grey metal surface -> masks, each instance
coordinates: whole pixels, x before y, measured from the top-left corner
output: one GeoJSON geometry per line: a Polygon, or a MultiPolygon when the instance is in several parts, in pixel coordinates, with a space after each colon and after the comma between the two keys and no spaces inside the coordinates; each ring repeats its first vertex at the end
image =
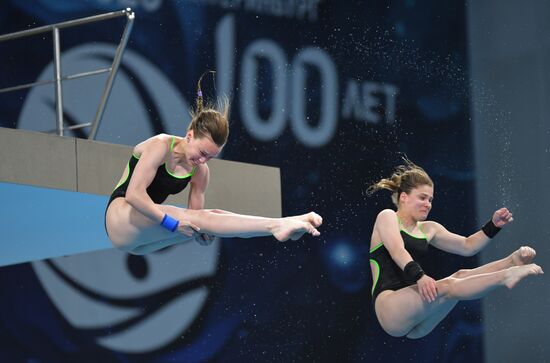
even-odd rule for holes
{"type": "Polygon", "coordinates": [[[67,138],[35,132],[0,128],[0,181],[68,190],[73,191],[77,190],[76,175],[75,139],[67,138]]]}
{"type": "MultiPolygon", "coordinates": [[[[547,191],[550,178],[550,102],[550,76],[547,69],[550,56],[550,24],[547,20],[550,2],[531,0],[522,2],[493,0],[480,2],[470,1],[468,5],[469,42],[472,97],[473,134],[475,154],[478,220],[480,224],[489,219],[492,212],[500,206],[507,206],[514,214],[514,222],[502,231],[481,254],[481,264],[504,257],[522,245],[530,245],[537,250],[536,262],[549,272],[550,268],[550,231],[547,227],[549,197],[547,191]]],[[[550,324],[550,284],[546,276],[527,279],[510,291],[504,288],[495,290],[483,299],[484,347],[486,362],[541,362],[550,361],[547,335],[550,324]]]]}
{"type": "Polygon", "coordinates": [[[216,159],[209,161],[210,173],[210,185],[206,195],[206,208],[213,208],[224,209],[243,214],[249,214],[274,217],[280,217],[282,213],[280,174],[279,168],[255,165],[216,159]]]}
{"type": "Polygon", "coordinates": [[[132,148],[128,146],[111,144],[83,139],[76,139],[76,155],[78,168],[77,172],[78,188],[79,192],[108,195],[112,192],[122,174],[132,152],[132,148]]]}
{"type": "MultiPolygon", "coordinates": [[[[0,164],[0,181],[21,184],[25,184],[102,195],[110,195],[122,175],[132,152],[132,147],[89,140],[55,136],[37,132],[0,128],[0,153],[2,160],[0,164]]],[[[208,162],[211,175],[206,197],[206,207],[228,210],[239,213],[278,217],[282,214],[280,174],[279,168],[222,160],[214,159],[208,162]]],[[[187,202],[187,190],[179,195],[169,198],[168,203],[183,205],[187,202]]]]}

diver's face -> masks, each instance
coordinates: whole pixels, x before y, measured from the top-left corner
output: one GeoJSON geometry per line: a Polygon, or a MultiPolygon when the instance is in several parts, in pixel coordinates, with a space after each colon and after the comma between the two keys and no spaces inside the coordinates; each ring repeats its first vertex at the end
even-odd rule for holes
{"type": "Polygon", "coordinates": [[[220,152],[222,148],[218,146],[212,141],[210,137],[194,137],[194,136],[191,130],[186,136],[187,142],[186,152],[185,152],[187,161],[189,165],[196,166],[200,164],[204,164],[212,158],[217,156],[220,152]]]}
{"type": "Polygon", "coordinates": [[[418,221],[426,220],[432,206],[434,188],[429,185],[421,185],[412,189],[409,194],[402,192],[400,196],[400,210],[405,212],[418,221]]]}

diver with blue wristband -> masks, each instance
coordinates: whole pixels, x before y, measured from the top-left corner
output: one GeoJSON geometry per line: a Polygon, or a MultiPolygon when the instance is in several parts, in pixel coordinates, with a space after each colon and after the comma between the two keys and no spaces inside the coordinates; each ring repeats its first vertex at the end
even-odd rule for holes
{"type": "Polygon", "coordinates": [[[218,155],[226,143],[229,133],[229,100],[223,97],[216,103],[204,103],[201,88],[202,75],[198,82],[196,105],[191,111],[192,119],[185,134],[180,136],[164,134],[154,136],[136,145],[117,185],[113,191],[107,205],[105,216],[105,227],[107,234],[113,245],[121,250],[134,254],[147,254],[177,244],[194,240],[203,246],[213,242],[214,237],[232,237],[247,238],[265,236],[273,236],[277,241],[295,240],[307,233],[317,237],[321,234],[317,229],[322,223],[322,217],[313,212],[284,218],[270,218],[238,214],[216,209],[204,209],[205,193],[208,186],[210,175],[207,162],[218,155]],[[176,195],[185,189],[190,184],[187,207],[184,208],[163,204],[170,195],[176,195]]]}

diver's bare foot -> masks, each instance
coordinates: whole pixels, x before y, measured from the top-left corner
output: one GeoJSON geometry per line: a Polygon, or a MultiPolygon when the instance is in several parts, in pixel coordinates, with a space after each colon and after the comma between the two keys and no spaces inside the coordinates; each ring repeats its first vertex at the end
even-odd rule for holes
{"type": "Polygon", "coordinates": [[[544,273],[541,267],[535,264],[526,264],[528,265],[517,266],[507,269],[507,274],[506,278],[504,282],[506,286],[510,289],[514,287],[520,280],[529,275],[539,275],[544,273]]]}
{"type": "Polygon", "coordinates": [[[280,241],[285,241],[289,239],[296,240],[302,237],[305,233],[309,233],[313,236],[319,236],[320,232],[309,222],[290,217],[281,219],[273,229],[272,233],[275,238],[280,241]]]}
{"type": "Polygon", "coordinates": [[[290,217],[288,218],[297,219],[306,222],[310,223],[312,225],[316,228],[317,228],[322,224],[323,220],[321,216],[314,212],[310,212],[305,214],[297,216],[290,217]]]}
{"type": "Polygon", "coordinates": [[[525,265],[531,263],[534,259],[536,255],[536,251],[532,248],[528,246],[522,246],[511,254],[511,257],[513,265],[518,266],[525,265]]]}

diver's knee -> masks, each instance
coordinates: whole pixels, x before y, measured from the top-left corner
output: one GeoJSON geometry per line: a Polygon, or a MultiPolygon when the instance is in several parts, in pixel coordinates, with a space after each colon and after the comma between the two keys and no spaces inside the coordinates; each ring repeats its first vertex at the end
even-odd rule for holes
{"type": "Polygon", "coordinates": [[[457,282],[460,281],[460,278],[455,277],[454,274],[444,279],[437,281],[436,284],[438,296],[438,298],[442,298],[453,299],[455,294],[454,293],[454,287],[457,282]]]}

